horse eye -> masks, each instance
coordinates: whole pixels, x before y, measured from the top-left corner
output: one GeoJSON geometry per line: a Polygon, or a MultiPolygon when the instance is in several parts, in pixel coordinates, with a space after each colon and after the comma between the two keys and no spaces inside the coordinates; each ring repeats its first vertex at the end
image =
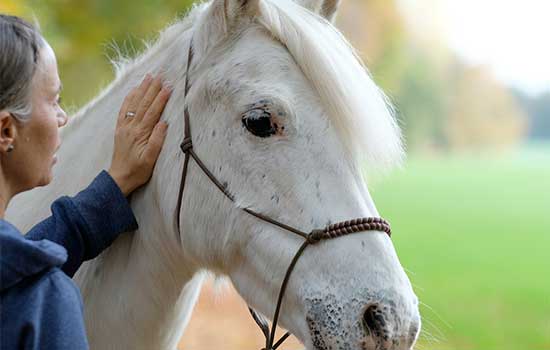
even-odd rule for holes
{"type": "Polygon", "coordinates": [[[242,117],[242,122],[244,127],[255,136],[265,138],[269,137],[277,133],[277,124],[273,123],[272,117],[270,113],[263,109],[253,109],[245,113],[242,117]]]}

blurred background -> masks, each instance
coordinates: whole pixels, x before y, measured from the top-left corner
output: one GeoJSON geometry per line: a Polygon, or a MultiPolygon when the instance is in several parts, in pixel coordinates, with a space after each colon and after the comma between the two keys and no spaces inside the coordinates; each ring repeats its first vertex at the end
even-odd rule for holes
{"type": "MultiPolygon", "coordinates": [[[[371,181],[370,188],[381,214],[392,222],[396,249],[422,303],[423,331],[416,349],[474,349],[487,350],[550,349],[550,46],[547,39],[550,34],[550,2],[542,0],[343,0],[337,24],[360,53],[376,81],[386,92],[396,106],[408,149],[408,158],[403,168],[371,181]]],[[[192,1],[177,0],[0,0],[0,12],[36,18],[57,54],[64,86],[63,97],[68,111],[75,111],[99,92],[114,77],[109,58],[115,56],[114,45],[132,57],[144,47],[144,41],[153,40],[161,29],[183,14],[192,1]]],[[[230,287],[215,288],[208,282],[179,349],[258,349],[262,344],[260,333],[250,319],[245,305],[230,287]]],[[[301,349],[295,340],[285,349],[301,349]]]]}

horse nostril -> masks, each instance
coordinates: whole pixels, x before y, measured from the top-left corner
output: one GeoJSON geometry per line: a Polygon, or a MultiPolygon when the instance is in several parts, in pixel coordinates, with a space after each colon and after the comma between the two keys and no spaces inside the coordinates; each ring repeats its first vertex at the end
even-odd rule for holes
{"type": "Polygon", "coordinates": [[[376,305],[370,305],[366,310],[363,315],[363,321],[365,326],[375,335],[381,335],[384,331],[386,325],[386,321],[384,317],[381,309],[376,305]]]}

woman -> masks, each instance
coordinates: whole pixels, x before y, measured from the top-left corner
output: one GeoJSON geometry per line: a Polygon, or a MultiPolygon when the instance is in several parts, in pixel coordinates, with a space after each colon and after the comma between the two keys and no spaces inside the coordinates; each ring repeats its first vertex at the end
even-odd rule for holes
{"type": "Polygon", "coordinates": [[[82,302],[79,290],[71,279],[83,261],[93,259],[109,246],[120,233],[137,229],[137,223],[126,198],[131,192],[148,181],[165,138],[168,124],[158,121],[171,92],[159,79],[149,76],[125,98],[117,120],[114,151],[111,165],[108,171],[102,171],[89,186],[73,198],[62,197],[51,205],[52,216],[39,224],[24,236],[2,218],[11,199],[19,193],[50,183],[60,141],[58,129],[67,123],[67,116],[59,104],[61,88],[54,51],[33,26],[16,17],[0,15],[0,349],[88,349],[84,325],[82,302]]]}

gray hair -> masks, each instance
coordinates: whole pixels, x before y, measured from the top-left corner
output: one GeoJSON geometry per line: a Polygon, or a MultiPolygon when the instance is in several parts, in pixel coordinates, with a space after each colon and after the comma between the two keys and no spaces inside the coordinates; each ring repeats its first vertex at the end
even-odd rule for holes
{"type": "Polygon", "coordinates": [[[37,28],[26,21],[18,17],[0,14],[0,111],[6,111],[10,113],[19,121],[27,121],[30,117],[32,108],[30,99],[32,82],[39,59],[39,51],[45,45],[45,41],[37,28]]]}

